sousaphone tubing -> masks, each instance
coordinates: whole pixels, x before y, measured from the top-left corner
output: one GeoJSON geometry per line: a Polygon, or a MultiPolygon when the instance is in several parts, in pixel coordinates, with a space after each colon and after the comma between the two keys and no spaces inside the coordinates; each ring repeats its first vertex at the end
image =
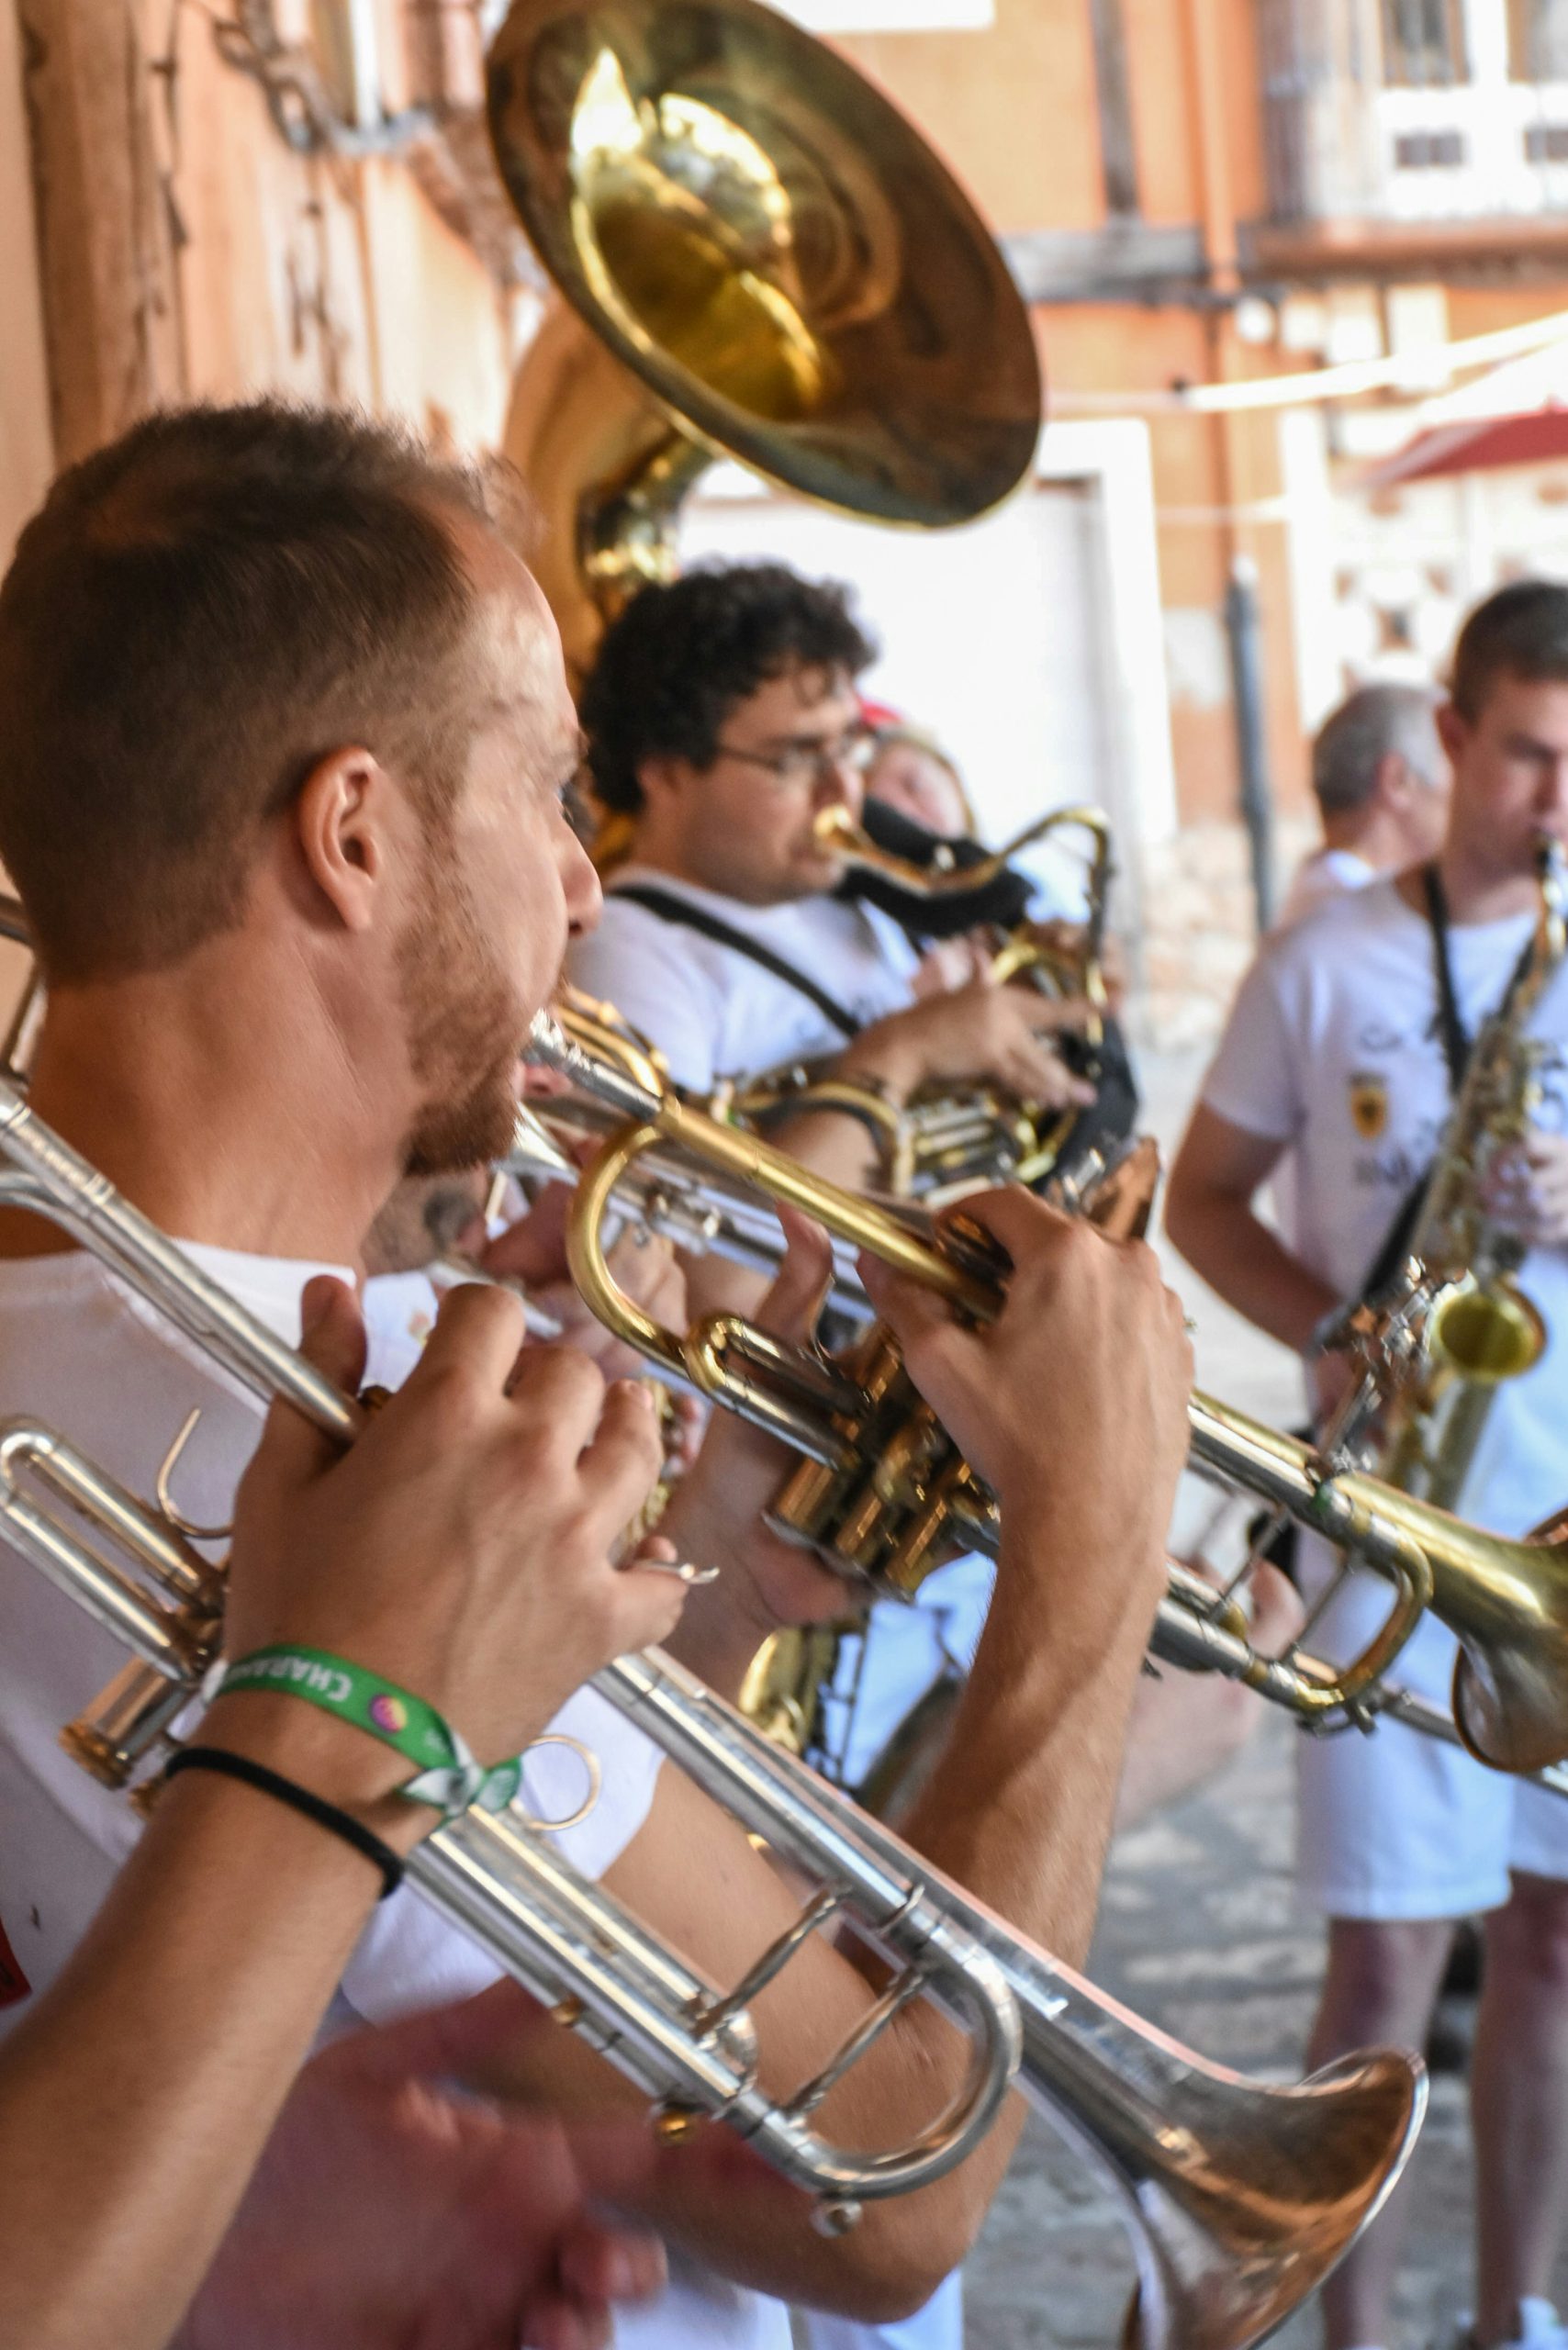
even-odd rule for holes
{"type": "Polygon", "coordinates": [[[520,370],[505,442],[538,508],[538,541],[529,556],[561,624],[570,664],[580,669],[607,618],[646,579],[673,576],[675,520],[681,498],[715,457],[726,456],[801,497],[890,525],[935,529],[977,518],[1006,496],[1029,469],[1042,420],[1042,380],[1029,319],[992,237],[952,176],[902,115],[842,57],[756,0],[516,0],[488,62],[489,127],[502,180],[559,295],[520,370]]]}

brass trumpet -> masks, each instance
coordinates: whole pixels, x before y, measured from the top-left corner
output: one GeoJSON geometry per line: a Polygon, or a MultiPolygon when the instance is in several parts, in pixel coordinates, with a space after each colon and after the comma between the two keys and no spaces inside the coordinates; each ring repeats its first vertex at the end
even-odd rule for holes
{"type": "MultiPolygon", "coordinates": [[[[821,2199],[825,2225],[848,2225],[861,2199],[900,2193],[944,2174],[979,2142],[1014,2081],[1117,2189],[1139,2263],[1138,2340],[1145,2350],[1244,2350],[1266,2338],[1318,2284],[1382,2204],[1407,2159],[1426,2103],[1420,2065],[1394,2051],[1340,2061],[1295,2088],[1259,2086],[1180,2049],[1011,1929],[758,1733],[671,1661],[651,1651],[608,1666],[593,1685],[786,1861],[823,1888],[733,1991],[719,1992],[570,1865],[517,1814],[469,1815],[433,1832],[408,1863],[413,1887],[656,2099],[664,2134],[678,2140],[703,2112],[726,2118],[787,2176],[821,2199]],[[909,1998],[934,1997],[969,2036],[973,2061],[956,2106],[902,2149],[849,2154],[812,2128],[814,2107],[909,1998]],[[807,1933],[850,1918],[893,1963],[891,1980],[824,2071],[784,2104],[760,2090],[748,2001],[783,1970],[807,1933]]],[[[182,1535],[49,1431],[12,1422],[0,1435],[0,1525],[60,1589],[134,1648],[138,1660],[99,1703],[129,1759],[147,1756],[201,1684],[221,1638],[222,1575],[182,1535]]],[[[45,1215],[95,1251],[144,1299],[261,1397],[283,1396],[328,1436],[347,1445],[363,1427],[364,1410],[229,1296],[0,1083],[0,1203],[45,1215]]]]}
{"type": "MultiPolygon", "coordinates": [[[[782,1259],[783,1248],[776,1217],[756,1192],[668,1150],[653,1150],[644,1158],[618,1193],[616,1210],[694,1256],[716,1256],[770,1278],[782,1259]]],[[[615,1121],[595,1096],[575,1087],[566,1094],[519,1106],[510,1149],[497,1170],[530,1184],[578,1181],[580,1148],[601,1144],[615,1121]]],[[[664,1084],[669,1083],[662,1058],[613,1009],[576,989],[566,988],[561,999],[579,1044],[597,1054],[632,1053],[664,1084]]],[[[856,1323],[869,1319],[871,1309],[855,1269],[853,1251],[836,1243],[829,1301],[834,1310],[856,1323]]]]}
{"type": "MultiPolygon", "coordinates": [[[[804,1457],[775,1501],[772,1523],[850,1577],[908,1595],[935,1565],[961,1549],[996,1550],[1001,1533],[996,1503],[912,1386],[890,1332],[875,1325],[839,1360],[780,1344],[736,1315],[711,1315],[683,1335],[661,1327],[615,1285],[599,1241],[599,1222],[619,1184],[642,1154],[660,1142],[801,1211],[943,1296],[959,1313],[983,1322],[1000,1310],[1003,1270],[952,1225],[935,1237],[890,1215],[876,1202],[842,1191],[755,1136],[716,1123],[671,1093],[644,1052],[596,1053],[542,1014],[530,1051],[618,1111],[624,1122],[582,1176],[568,1234],[574,1276],[592,1310],[619,1336],[665,1369],[780,1437],[804,1457]]],[[[1226,1670],[1317,1727],[1369,1720],[1382,1707],[1462,1744],[1482,1761],[1508,1772],[1551,1773],[1568,1757],[1568,1511],[1520,1541],[1495,1537],[1363,1473],[1337,1468],[1307,1446],[1198,1393],[1190,1401],[1193,1460],[1316,1529],[1394,1585],[1389,1616],[1376,1638],[1342,1671],[1304,1655],[1261,1656],[1201,1579],[1175,1567],[1156,1629],[1156,1650],[1175,1662],[1226,1670]],[[1451,1719],[1403,1695],[1391,1704],[1387,1673],[1428,1606],[1459,1639],[1451,1719]]]]}

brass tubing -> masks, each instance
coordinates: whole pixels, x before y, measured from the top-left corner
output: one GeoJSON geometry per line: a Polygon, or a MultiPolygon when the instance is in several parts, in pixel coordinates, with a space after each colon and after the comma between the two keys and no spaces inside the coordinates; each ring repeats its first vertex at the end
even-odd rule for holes
{"type": "Polygon", "coordinates": [[[1032,822],[1000,849],[971,864],[923,867],[878,845],[840,802],[823,809],[813,822],[813,836],[823,849],[856,867],[876,873],[918,899],[933,900],[967,895],[997,880],[1021,851],[1055,830],[1070,824],[1091,831],[1096,842],[1091,886],[1092,902],[1103,898],[1110,855],[1110,825],[1103,810],[1081,802],[1051,810],[1032,822]]]}
{"type": "MultiPolygon", "coordinates": [[[[1338,1471],[1311,1447],[1194,1390],[1188,1403],[1193,1459],[1273,1505],[1394,1581],[1401,1593],[1372,1670],[1364,1655],[1346,1678],[1374,1680],[1406,1639],[1420,1612],[1420,1577],[1429,1575],[1432,1610],[1462,1645],[1455,1679],[1454,1716],[1463,1743],[1493,1767],[1527,1773],[1568,1760],[1568,1534],[1554,1528],[1523,1540],[1495,1536],[1361,1472],[1338,1471]]],[[[577,1197],[567,1234],[575,1275],[583,1262],[590,1218],[638,1149],[661,1134],[710,1163],[786,1201],[981,1321],[995,1318],[1005,1295],[1001,1274],[957,1265],[941,1246],[871,1201],[840,1189],[780,1152],[688,1106],[660,1084],[637,1094],[638,1125],[612,1137],[577,1197]],[[591,1174],[611,1169],[605,1182],[595,1187],[591,1174]]],[[[633,1098],[627,1069],[598,1067],[592,1055],[535,1032],[542,1057],[570,1058],[573,1077],[610,1100],[633,1098]]],[[[589,1304],[635,1346],[643,1339],[612,1281],[588,1293],[589,1304]]],[[[654,1330],[657,1346],[688,1358],[676,1334],[654,1330]]]]}

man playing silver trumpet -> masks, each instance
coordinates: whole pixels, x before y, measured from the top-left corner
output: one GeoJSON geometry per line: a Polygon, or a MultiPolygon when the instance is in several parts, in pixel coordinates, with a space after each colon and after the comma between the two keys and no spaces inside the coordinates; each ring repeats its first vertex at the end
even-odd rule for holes
{"type": "MultiPolygon", "coordinates": [[[[442,2086],[519,2023],[487,2016],[483,1999],[349,2035],[305,2065],[338,1973],[384,1885],[375,1846],[398,1859],[431,1828],[437,1813],[389,1792],[406,1773],[386,1745],[286,1695],[219,1695],[186,1758],[206,1763],[166,1784],[144,1834],[64,1970],[40,1997],[17,1997],[19,2021],[0,2050],[0,2339],[34,2350],[159,2350],[195,2293],[180,2350],[271,2350],[309,2310],[317,2338],[339,2350],[377,2350],[438,2296],[464,2311],[444,2339],[546,2340],[554,2350],[596,2350],[610,2301],[657,2291],[664,2270],[656,2238],[594,2217],[586,2203],[649,2178],[660,2155],[638,2121],[572,2135],[545,2115],[501,2114],[442,2086]],[[325,2200],[333,2228],[300,2228],[299,2216],[325,2200]]],[[[245,1479],[223,1589],[230,1655],[284,1639],[395,1672],[486,1751],[510,1751],[543,1724],[588,1662],[668,1628],[681,1596],[670,1579],[612,1571],[604,1544],[619,1495],[604,1484],[602,1532],[520,1559],[516,1513],[536,1499],[537,1386],[511,1377],[521,1329],[514,1300],[473,1287],[449,1304],[416,1374],[346,1459],[279,1404],[245,1479]]],[[[351,1292],[323,1281],[306,1298],[307,1354],[327,1375],[353,1378],[363,1343],[351,1292]]],[[[639,1484],[635,1455],[625,1461],[623,1492],[639,1484]]]]}
{"type": "MultiPolygon", "coordinates": [[[[1568,1311],[1568,973],[1562,960],[1562,852],[1568,844],[1568,588],[1528,581],[1502,590],[1473,612],[1457,642],[1450,697],[1437,721],[1454,780],[1446,836],[1435,862],[1334,900],[1267,944],[1244,986],[1172,1175],[1167,1214],[1171,1237],[1199,1271],[1253,1323],[1305,1356],[1323,1427],[1369,1358],[1320,1347],[1348,1302],[1380,1291],[1399,1304],[1402,1259],[1431,1253],[1444,1282],[1414,1361],[1377,1353],[1400,1342],[1400,1320],[1372,1326],[1369,1355],[1392,1399],[1361,1436],[1379,1472],[1506,1534],[1522,1531],[1562,1502],[1568,1311]],[[1253,1200],[1282,1161],[1292,1176],[1290,1227],[1278,1236],[1257,1215],[1253,1200]]],[[[1369,2037],[1423,2044],[1456,1919],[1486,1912],[1484,1983],[1471,2086],[1477,2162],[1478,2298],[1460,2337],[1484,2350],[1513,2342],[1561,2350],[1568,2335],[1549,2298],[1568,2204],[1568,1814],[1561,1801],[1388,1722],[1371,1737],[1302,1743],[1299,1873],[1329,1921],[1328,1972],[1311,2048],[1317,2061],[1369,2037]]],[[[1324,2293],[1329,2350],[1385,2344],[1402,2232],[1396,2207],[1358,2247],[1324,2293]]],[[[1398,1678],[1431,1699],[1446,1697],[1453,1643],[1428,1620],[1399,1659],[1398,1678]]],[[[1356,1640],[1361,1608],[1380,1606],[1358,1581],[1335,1597],[1322,1639],[1356,1640]]]]}
{"type": "MultiPolygon", "coordinates": [[[[295,1337],[307,1278],[356,1267],[365,1228],[400,1175],[498,1157],[512,1126],[519,1049],[599,892],[560,806],[580,755],[553,624],[530,577],[488,526],[473,486],[382,429],[268,406],[155,418],[63,476],[24,535],[0,599],[0,851],[27,903],[50,993],[30,1093],[36,1111],[280,1333],[295,1337]]],[[[1163,1534],[1186,1436],[1181,1314],[1142,1247],[1113,1245],[1014,1192],[977,1208],[1015,1265],[1006,1310],[985,1330],[959,1329],[923,1290],[874,1267],[867,1281],[936,1409],[1002,1499],[1006,1527],[997,1592],[948,1752],[906,1828],[912,1842],[1018,1927],[1075,1961],[1086,1946],[1129,1705],[1164,1575],[1163,1534]]],[[[980,2150],[941,2183],[868,2210],[847,2236],[819,2233],[802,2199],[675,2168],[644,2200],[672,2245],[670,2290],[616,2331],[625,2343],[782,2344],[783,2298],[875,2319],[915,2307],[964,2255],[1005,2165],[1019,2123],[1015,2099],[980,2150]]],[[[52,1228],[7,1214],[0,1237],[4,1408],[43,1417],[143,1493],[193,1398],[203,1416],[174,1473],[174,1500],[196,1525],[222,1525],[260,1423],[252,1403],[52,1228]]],[[[7,1550],[0,1560],[0,1923],[35,1991],[64,1964],[135,1839],[134,1815],[59,1753],[56,1732],[118,1662],[109,1640],[7,1550]]],[[[598,1757],[603,1789],[562,1847],[717,1982],[732,1981],[796,1912],[795,1895],[737,1825],[591,1693],[578,1693],[555,1725],[598,1757]]],[[[763,1628],[829,1604],[823,1575],[755,1536],[755,1512],[778,1474],[772,1451],[726,1420],[671,1502],[666,1531],[678,1554],[725,1568],[690,1608],[684,1651],[722,1692],[733,1690],[763,1628]]],[[[540,1349],[526,1378],[548,1404],[518,1526],[536,1550],[599,1524],[599,1462],[654,1476],[645,1408],[570,1348],[540,1349]]],[[[399,1893],[381,1906],[343,1973],[344,2009],[379,2020],[496,1980],[471,1945],[399,1893]]],[[[912,2006],[832,2093],[824,2115],[857,2143],[893,2143],[919,2130],[963,2067],[950,2027],[912,2006]]],[[[868,1964],[817,1935],[756,2002],[765,2083],[807,2077],[869,2003],[868,1964]]],[[[519,2031],[471,2085],[561,2110],[623,2109],[625,2087],[566,2034],[543,2042],[519,2006],[519,2031]]],[[[529,1800],[547,1818],[581,1808],[583,1768],[566,1747],[529,1758],[529,1800]]],[[[801,1234],[771,1301],[777,1324],[801,1326],[821,1275],[820,1251],[801,1234]]]]}

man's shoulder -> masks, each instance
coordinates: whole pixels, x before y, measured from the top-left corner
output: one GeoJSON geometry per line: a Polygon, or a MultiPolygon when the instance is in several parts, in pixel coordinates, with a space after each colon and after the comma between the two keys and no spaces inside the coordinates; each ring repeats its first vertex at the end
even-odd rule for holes
{"type": "Polygon", "coordinates": [[[595,930],[573,944],[570,959],[574,969],[610,963],[681,965],[706,944],[700,932],[684,919],[688,911],[700,917],[704,910],[700,895],[665,875],[637,876],[605,891],[600,917],[595,930]],[[667,912],[642,901],[639,893],[645,889],[651,898],[667,902],[667,912]]]}
{"type": "Polygon", "coordinates": [[[1423,928],[1404,898],[1395,877],[1384,877],[1355,890],[1337,891],[1319,900],[1288,926],[1272,933],[1260,945],[1257,964],[1282,982],[1291,982],[1305,975],[1327,972],[1352,981],[1367,958],[1374,956],[1380,965],[1391,957],[1419,956],[1423,946],[1423,928]]]}
{"type": "Polygon", "coordinates": [[[222,1524],[230,1513],[234,1483],[253,1447],[263,1405],[249,1389],[88,1252],[80,1250],[51,1257],[0,1260],[0,1411],[38,1419],[138,1490],[145,1490],[191,1407],[199,1404],[202,1423],[178,1470],[182,1502],[197,1521],[222,1524]]]}

